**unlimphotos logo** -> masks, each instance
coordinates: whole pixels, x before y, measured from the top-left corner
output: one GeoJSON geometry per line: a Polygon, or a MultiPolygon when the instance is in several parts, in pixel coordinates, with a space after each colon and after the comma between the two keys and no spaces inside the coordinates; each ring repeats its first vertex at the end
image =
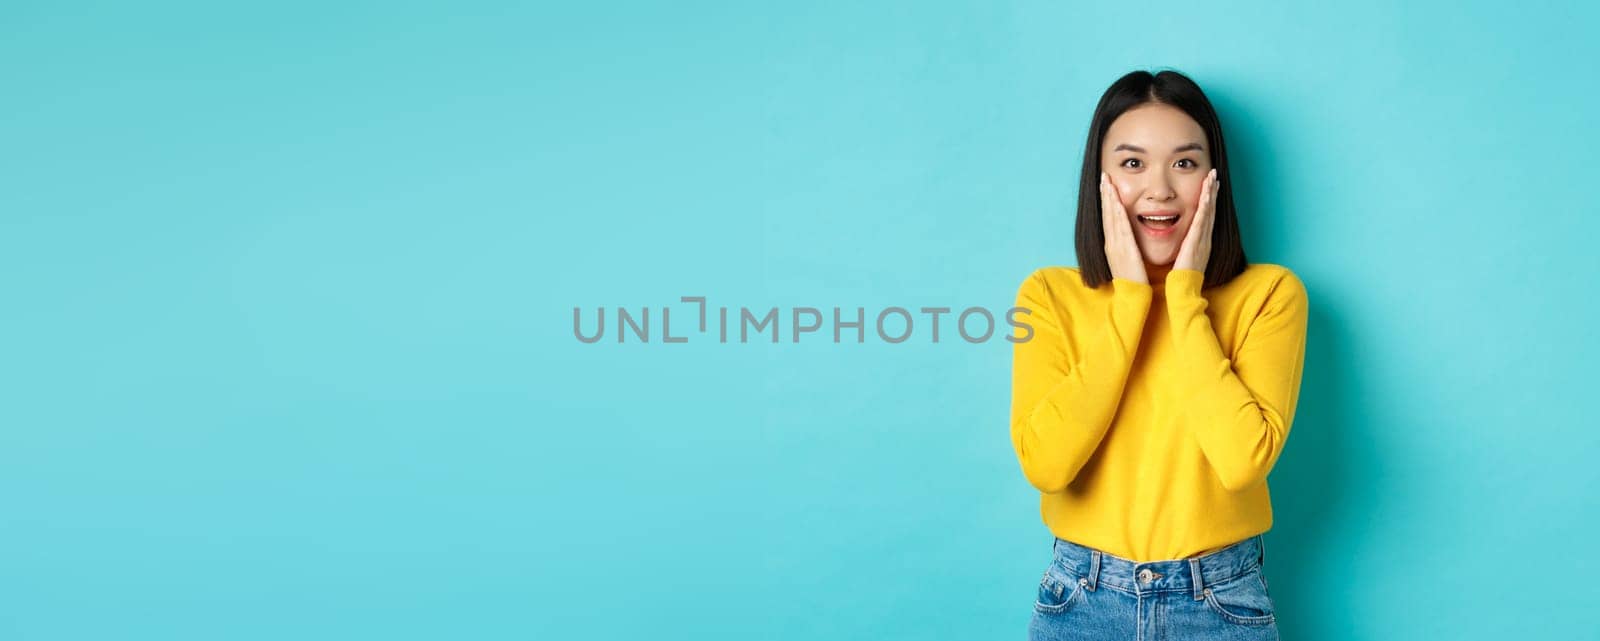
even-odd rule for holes
{"type": "MultiPolygon", "coordinates": [[[[730,331],[737,331],[737,343],[750,343],[752,334],[759,343],[764,336],[772,343],[780,343],[780,320],[787,320],[789,342],[799,343],[804,335],[822,333],[825,317],[820,308],[803,306],[788,308],[770,307],[758,312],[742,305],[734,311],[735,319],[730,325],[730,307],[715,307],[716,336],[719,343],[730,343],[730,331]]],[[[941,316],[953,316],[954,329],[963,341],[974,344],[988,342],[996,332],[996,318],[987,308],[970,305],[954,315],[951,307],[920,307],[919,312],[925,316],[929,343],[940,343],[941,316]]],[[[908,308],[890,305],[878,311],[873,326],[877,340],[887,343],[906,343],[922,325],[908,308]]],[[[833,343],[842,343],[846,334],[853,334],[855,343],[865,343],[868,335],[867,307],[846,308],[831,307],[831,337],[833,343]]],[[[651,308],[643,305],[636,314],[627,307],[615,307],[615,341],[625,343],[630,332],[639,343],[651,343],[651,308]]],[[[605,307],[597,307],[592,321],[586,325],[582,308],[573,307],[573,334],[580,342],[593,344],[605,339],[608,327],[605,307]]],[[[1031,309],[1012,306],[1003,313],[1005,325],[1024,331],[1022,336],[1004,335],[1005,340],[1014,343],[1028,342],[1034,334],[1032,327],[1020,317],[1031,314],[1031,309]]],[[[687,343],[695,333],[673,334],[671,322],[672,306],[660,306],[660,343],[687,343]]],[[[698,334],[709,337],[710,308],[704,296],[682,296],[679,302],[698,305],[698,334]]],[[[828,334],[822,334],[809,340],[823,340],[828,334]]]]}

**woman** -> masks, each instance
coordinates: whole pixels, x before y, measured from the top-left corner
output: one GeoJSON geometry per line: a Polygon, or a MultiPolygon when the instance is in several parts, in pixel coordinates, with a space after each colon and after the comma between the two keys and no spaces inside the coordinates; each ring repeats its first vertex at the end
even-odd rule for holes
{"type": "Polygon", "coordinates": [[[1044,267],[1033,272],[1020,286],[1017,305],[1028,310],[1032,336],[1014,345],[1011,436],[1025,479],[1041,492],[1041,515],[1053,537],[1053,557],[1040,582],[1029,633],[1031,639],[1277,639],[1276,614],[1262,571],[1265,532],[1273,522],[1266,480],[1288,437],[1301,379],[1308,314],[1307,294],[1300,280],[1285,266],[1247,263],[1242,249],[1222,131],[1212,106],[1199,87],[1181,73],[1137,71],[1120,78],[1103,94],[1091,121],[1081,174],[1076,233],[1077,267],[1044,267]]]}

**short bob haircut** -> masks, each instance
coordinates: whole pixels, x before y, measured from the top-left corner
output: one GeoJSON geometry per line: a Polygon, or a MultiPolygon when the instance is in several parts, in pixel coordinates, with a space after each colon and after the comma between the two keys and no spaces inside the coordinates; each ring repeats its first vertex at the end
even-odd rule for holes
{"type": "Polygon", "coordinates": [[[1126,111],[1150,102],[1171,105],[1192,117],[1205,132],[1208,139],[1211,160],[1221,184],[1215,205],[1215,220],[1202,288],[1229,282],[1248,266],[1241,240],[1222,130],[1213,106],[1196,83],[1178,71],[1164,70],[1154,75],[1142,70],[1126,74],[1111,85],[1101,97],[1090,123],[1080,179],[1076,231],[1076,248],[1081,279],[1087,287],[1096,288],[1113,279],[1106,253],[1099,189],[1103,140],[1111,124],[1126,111]]]}

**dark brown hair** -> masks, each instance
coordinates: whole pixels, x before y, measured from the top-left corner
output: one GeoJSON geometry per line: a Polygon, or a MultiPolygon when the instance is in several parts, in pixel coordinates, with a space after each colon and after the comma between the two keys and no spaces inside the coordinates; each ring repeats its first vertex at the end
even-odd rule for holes
{"type": "Polygon", "coordinates": [[[1232,191],[1232,182],[1220,123],[1210,102],[1197,84],[1178,71],[1164,70],[1154,74],[1141,70],[1126,74],[1111,85],[1101,97],[1090,124],[1081,173],[1076,224],[1076,249],[1081,279],[1087,287],[1096,288],[1113,279],[1104,248],[1105,243],[1099,189],[1103,140],[1111,124],[1127,110],[1149,103],[1166,104],[1181,110],[1195,120],[1205,132],[1208,139],[1211,160],[1221,184],[1215,205],[1215,220],[1202,288],[1229,282],[1248,266],[1241,239],[1232,191]]]}

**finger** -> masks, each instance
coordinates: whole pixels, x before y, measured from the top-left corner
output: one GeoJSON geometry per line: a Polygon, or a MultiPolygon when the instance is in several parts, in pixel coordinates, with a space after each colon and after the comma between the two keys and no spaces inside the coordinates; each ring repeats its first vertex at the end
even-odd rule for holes
{"type": "Polygon", "coordinates": [[[1125,230],[1131,233],[1131,229],[1127,223],[1127,218],[1126,211],[1121,202],[1120,195],[1120,191],[1113,180],[1112,182],[1108,177],[1107,181],[1110,206],[1110,211],[1113,215],[1113,223],[1120,230],[1125,230]]]}
{"type": "Polygon", "coordinates": [[[1213,183],[1213,189],[1212,193],[1208,198],[1205,231],[1205,237],[1206,247],[1209,248],[1210,239],[1215,225],[1216,215],[1216,198],[1215,183],[1213,183]]]}
{"type": "Polygon", "coordinates": [[[1110,209],[1108,201],[1108,181],[1105,173],[1103,171],[1100,175],[1099,187],[1102,233],[1108,247],[1110,242],[1113,237],[1113,231],[1110,224],[1110,209]]]}
{"type": "Polygon", "coordinates": [[[1104,194],[1102,207],[1103,221],[1107,226],[1107,239],[1121,242],[1123,235],[1124,225],[1118,222],[1123,216],[1120,200],[1120,195],[1114,182],[1110,180],[1109,176],[1103,173],[1104,194]]]}
{"type": "Polygon", "coordinates": [[[1216,170],[1213,168],[1213,179],[1211,187],[1211,195],[1208,199],[1208,207],[1205,238],[1208,252],[1210,247],[1210,243],[1214,231],[1216,219],[1216,209],[1217,197],[1220,192],[1220,182],[1215,175],[1216,170]]]}
{"type": "Polygon", "coordinates": [[[1190,232],[1185,235],[1183,246],[1193,252],[1197,245],[1198,239],[1205,231],[1210,200],[1209,195],[1209,182],[1210,178],[1209,173],[1201,191],[1194,218],[1190,225],[1190,232]]]}
{"type": "Polygon", "coordinates": [[[1222,191],[1222,181],[1211,181],[1211,210],[1208,215],[1213,223],[1216,222],[1216,198],[1222,191]]]}
{"type": "Polygon", "coordinates": [[[1211,193],[1211,213],[1206,216],[1210,220],[1206,226],[1206,238],[1211,238],[1211,230],[1216,229],[1216,197],[1218,197],[1218,193],[1222,193],[1221,181],[1216,188],[1216,193],[1211,193]]]}
{"type": "Polygon", "coordinates": [[[1213,213],[1215,208],[1216,198],[1220,191],[1220,180],[1215,169],[1212,170],[1211,193],[1210,201],[1213,213]]]}

